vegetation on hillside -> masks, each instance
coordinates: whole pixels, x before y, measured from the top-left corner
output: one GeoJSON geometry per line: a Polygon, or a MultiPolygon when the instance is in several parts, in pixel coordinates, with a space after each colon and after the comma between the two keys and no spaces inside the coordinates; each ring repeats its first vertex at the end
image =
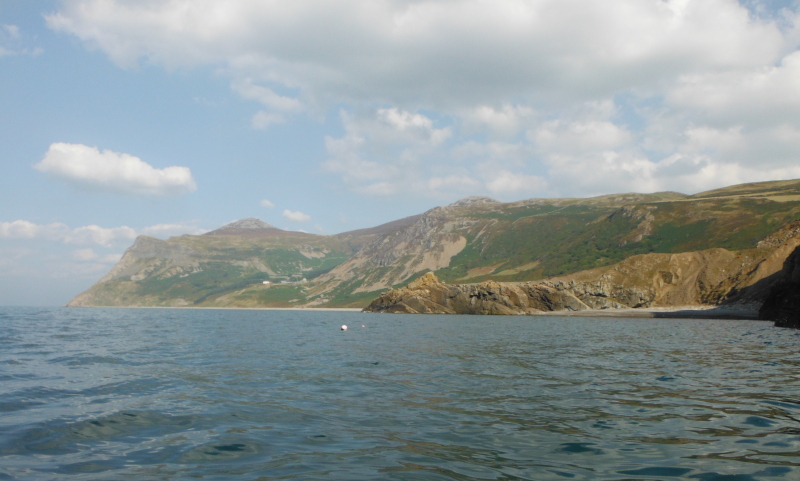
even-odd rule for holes
{"type": "Polygon", "coordinates": [[[755,248],[760,240],[800,217],[800,181],[782,181],[769,183],[747,184],[689,196],[672,192],[649,194],[623,194],[584,199],[536,199],[505,204],[493,202],[437,208],[427,213],[375,228],[332,236],[323,236],[274,230],[280,234],[265,237],[228,235],[183,236],[164,242],[151,257],[132,248],[131,265],[111,271],[113,275],[78,298],[90,305],[274,306],[308,306],[359,307],[367,305],[383,289],[403,285],[431,269],[422,257],[436,251],[446,242],[462,239],[462,248],[435,274],[446,283],[473,283],[487,280],[508,281],[537,280],[611,265],[638,254],[691,252],[717,247],[735,251],[755,248]],[[170,257],[161,251],[182,248],[170,257]],[[295,282],[305,278],[307,282],[284,284],[280,281],[295,282]]]}

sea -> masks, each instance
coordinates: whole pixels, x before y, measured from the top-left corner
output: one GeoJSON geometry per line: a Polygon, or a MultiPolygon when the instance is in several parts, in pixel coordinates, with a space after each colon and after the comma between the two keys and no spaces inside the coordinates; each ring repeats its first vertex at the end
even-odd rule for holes
{"type": "Polygon", "coordinates": [[[370,314],[357,312],[283,310],[40,308],[4,308],[0,308],[0,479],[29,480],[535,480],[800,480],[800,331],[776,328],[767,322],[720,320],[370,314]]]}

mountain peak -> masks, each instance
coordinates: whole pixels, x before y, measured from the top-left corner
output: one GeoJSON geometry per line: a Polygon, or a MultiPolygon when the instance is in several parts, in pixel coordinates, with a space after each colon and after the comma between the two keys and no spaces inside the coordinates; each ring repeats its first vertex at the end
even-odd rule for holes
{"type": "Polygon", "coordinates": [[[466,206],[476,204],[498,203],[500,202],[489,197],[483,196],[470,196],[457,201],[449,205],[451,207],[466,206]]]}
{"type": "Polygon", "coordinates": [[[205,234],[206,235],[239,235],[255,231],[260,231],[268,229],[277,229],[277,228],[259,219],[251,217],[233,222],[225,225],[220,228],[205,234]]]}

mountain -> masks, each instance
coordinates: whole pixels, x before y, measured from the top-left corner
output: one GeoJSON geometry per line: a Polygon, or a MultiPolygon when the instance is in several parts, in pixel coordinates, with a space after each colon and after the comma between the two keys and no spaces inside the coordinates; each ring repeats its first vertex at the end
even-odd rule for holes
{"type": "Polygon", "coordinates": [[[273,235],[279,235],[286,232],[256,218],[246,218],[246,219],[235,221],[220,228],[209,232],[203,235],[240,235],[254,237],[259,237],[273,235]]]}
{"type": "MultiPolygon", "coordinates": [[[[447,284],[472,284],[484,282],[532,282],[617,266],[629,259],[648,254],[678,254],[720,249],[737,254],[759,248],[759,243],[800,217],[800,180],[738,185],[693,195],[668,192],[649,194],[617,194],[590,198],[532,199],[505,204],[486,197],[473,197],[373,228],[326,236],[280,230],[256,219],[245,219],[200,236],[182,236],[163,241],[141,236],[106,277],[69,305],[257,306],[366,306],[386,289],[403,286],[430,271],[447,284]]],[[[727,262],[711,255],[709,263],[727,262]]]]}
{"type": "Polygon", "coordinates": [[[675,307],[721,306],[706,314],[770,319],[787,326],[797,323],[800,311],[800,222],[793,222],[758,244],[756,248],[739,251],[716,248],[701,251],[672,254],[651,253],[633,256],[617,264],[540,281],[518,282],[487,281],[475,284],[445,284],[432,273],[428,273],[405,287],[386,291],[364,310],[372,312],[470,314],[531,314],[544,312],[675,307]]]}

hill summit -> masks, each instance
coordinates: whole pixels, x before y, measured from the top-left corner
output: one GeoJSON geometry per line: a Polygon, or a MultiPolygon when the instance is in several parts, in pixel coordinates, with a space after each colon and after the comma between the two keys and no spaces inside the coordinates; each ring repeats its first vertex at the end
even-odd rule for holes
{"type": "Polygon", "coordinates": [[[467,206],[477,204],[496,204],[500,202],[490,197],[482,196],[470,196],[449,204],[450,207],[454,207],[467,206]]]}
{"type": "Polygon", "coordinates": [[[245,219],[235,221],[225,225],[216,230],[205,233],[204,235],[241,235],[258,231],[271,229],[278,230],[277,228],[257,218],[250,217],[245,219]]]}

